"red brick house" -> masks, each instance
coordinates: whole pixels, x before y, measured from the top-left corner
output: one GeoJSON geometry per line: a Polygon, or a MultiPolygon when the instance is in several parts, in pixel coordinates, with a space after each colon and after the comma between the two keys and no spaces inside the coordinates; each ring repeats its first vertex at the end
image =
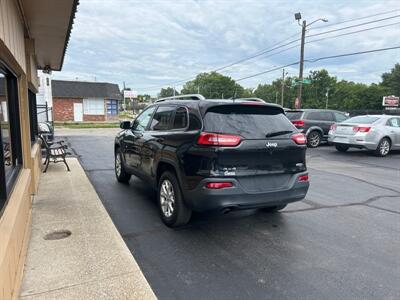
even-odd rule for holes
{"type": "Polygon", "coordinates": [[[77,122],[88,121],[101,121],[118,120],[119,103],[123,99],[117,84],[101,82],[64,81],[58,80],[52,80],[53,115],[54,121],[60,121],[64,122],[73,121],[77,122]]]}

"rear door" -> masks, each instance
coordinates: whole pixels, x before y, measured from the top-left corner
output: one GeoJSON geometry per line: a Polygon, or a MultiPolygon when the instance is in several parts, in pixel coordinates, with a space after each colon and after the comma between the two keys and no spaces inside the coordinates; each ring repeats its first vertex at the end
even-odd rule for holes
{"type": "Polygon", "coordinates": [[[392,136],[393,143],[396,148],[399,148],[400,146],[400,118],[398,117],[394,117],[388,120],[389,130],[389,131],[392,136]]]}
{"type": "Polygon", "coordinates": [[[305,156],[306,146],[297,144],[290,138],[297,130],[284,114],[275,108],[257,105],[222,105],[208,109],[204,117],[204,131],[212,133],[226,134],[240,136],[241,140],[240,145],[233,147],[216,147],[211,159],[210,166],[212,175],[228,177],[233,176],[238,179],[243,188],[249,192],[258,192],[282,188],[287,185],[293,173],[305,170],[305,156]]]}
{"type": "Polygon", "coordinates": [[[336,122],[333,113],[329,111],[311,111],[309,112],[308,112],[306,117],[309,127],[315,126],[321,128],[323,132],[324,136],[328,135],[329,130],[331,125],[336,122]]]}

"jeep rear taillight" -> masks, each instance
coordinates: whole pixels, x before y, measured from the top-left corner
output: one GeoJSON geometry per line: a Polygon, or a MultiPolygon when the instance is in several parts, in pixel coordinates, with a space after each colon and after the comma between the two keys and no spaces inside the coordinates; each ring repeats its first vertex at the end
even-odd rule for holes
{"type": "Polygon", "coordinates": [[[197,143],[199,145],[217,146],[232,147],[239,145],[241,141],[241,137],[236,135],[230,135],[214,133],[202,132],[198,138],[197,143]]]}
{"type": "Polygon", "coordinates": [[[297,134],[293,134],[291,137],[294,142],[299,145],[305,145],[307,142],[306,136],[302,133],[295,133],[297,134]]]}
{"type": "Polygon", "coordinates": [[[206,183],[205,187],[209,189],[220,189],[233,187],[233,186],[232,182],[210,182],[206,183]]]}

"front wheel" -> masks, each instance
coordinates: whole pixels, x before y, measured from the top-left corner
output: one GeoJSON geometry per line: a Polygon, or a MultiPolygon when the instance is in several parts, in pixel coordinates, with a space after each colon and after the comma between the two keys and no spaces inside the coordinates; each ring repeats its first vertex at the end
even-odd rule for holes
{"type": "Polygon", "coordinates": [[[124,167],[121,151],[118,149],[115,154],[115,174],[118,182],[124,183],[128,183],[131,177],[131,174],[127,173],[124,167]]]}
{"type": "Polygon", "coordinates": [[[174,173],[167,171],[162,174],[159,182],[158,189],[158,200],[160,215],[162,220],[167,226],[172,227],[176,227],[184,225],[188,223],[191,217],[191,211],[184,202],[179,183],[174,173]]]}
{"type": "Polygon", "coordinates": [[[389,152],[391,147],[391,143],[389,139],[387,138],[383,138],[379,143],[376,150],[375,151],[375,155],[381,157],[382,157],[386,156],[389,152]]]}
{"type": "Polygon", "coordinates": [[[335,145],[336,150],[340,152],[346,152],[349,148],[348,146],[340,145],[335,145]]]}
{"type": "Polygon", "coordinates": [[[314,130],[309,133],[307,137],[307,143],[308,147],[313,148],[315,148],[319,146],[321,142],[322,138],[322,136],[319,132],[314,130]]]}

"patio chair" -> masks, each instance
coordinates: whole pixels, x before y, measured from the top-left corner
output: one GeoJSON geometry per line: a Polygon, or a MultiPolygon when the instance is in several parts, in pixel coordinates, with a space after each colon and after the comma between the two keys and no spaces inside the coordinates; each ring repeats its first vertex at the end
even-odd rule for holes
{"type": "Polygon", "coordinates": [[[70,169],[66,161],[66,156],[71,153],[66,151],[69,147],[63,143],[65,142],[61,140],[60,141],[50,142],[45,139],[42,135],[39,135],[40,140],[42,141],[42,145],[46,151],[46,158],[44,164],[46,166],[43,172],[44,173],[46,173],[47,169],[51,160],[53,163],[63,162],[66,166],[68,171],[70,171],[70,169]]]}

